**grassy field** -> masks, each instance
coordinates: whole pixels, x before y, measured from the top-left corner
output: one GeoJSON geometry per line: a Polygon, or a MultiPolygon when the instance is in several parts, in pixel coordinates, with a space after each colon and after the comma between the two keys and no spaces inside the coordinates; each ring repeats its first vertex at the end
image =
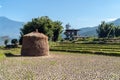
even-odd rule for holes
{"type": "Polygon", "coordinates": [[[17,48],[9,49],[5,49],[4,47],[0,47],[0,58],[5,58],[5,57],[10,55],[8,54],[15,55],[20,55],[21,48],[17,48]]]}
{"type": "Polygon", "coordinates": [[[84,53],[95,54],[103,55],[116,56],[120,56],[120,44],[92,44],[78,43],[51,43],[50,50],[53,51],[59,51],[72,52],[83,53],[86,54],[84,53]]]}

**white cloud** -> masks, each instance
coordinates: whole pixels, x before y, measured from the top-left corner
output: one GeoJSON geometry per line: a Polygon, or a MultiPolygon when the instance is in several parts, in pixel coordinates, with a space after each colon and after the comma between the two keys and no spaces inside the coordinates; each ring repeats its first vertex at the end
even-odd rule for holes
{"type": "Polygon", "coordinates": [[[108,22],[113,21],[119,18],[110,18],[105,20],[108,22]]]}

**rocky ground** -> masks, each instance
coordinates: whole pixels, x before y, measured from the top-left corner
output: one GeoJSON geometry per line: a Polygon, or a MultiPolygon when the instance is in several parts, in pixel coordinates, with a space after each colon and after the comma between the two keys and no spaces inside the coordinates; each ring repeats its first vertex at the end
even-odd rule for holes
{"type": "Polygon", "coordinates": [[[9,57],[1,59],[0,60],[0,80],[120,80],[120,57],[106,56],[97,55],[85,54],[70,53],[56,52],[51,52],[50,56],[42,57],[9,57]]]}

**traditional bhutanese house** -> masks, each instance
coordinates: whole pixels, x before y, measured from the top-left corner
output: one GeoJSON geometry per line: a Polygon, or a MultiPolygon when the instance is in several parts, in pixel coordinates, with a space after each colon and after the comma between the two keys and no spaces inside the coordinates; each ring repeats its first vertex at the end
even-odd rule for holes
{"type": "Polygon", "coordinates": [[[65,30],[66,38],[69,39],[76,39],[80,37],[78,32],[81,30],[78,29],[67,29],[65,30]]]}

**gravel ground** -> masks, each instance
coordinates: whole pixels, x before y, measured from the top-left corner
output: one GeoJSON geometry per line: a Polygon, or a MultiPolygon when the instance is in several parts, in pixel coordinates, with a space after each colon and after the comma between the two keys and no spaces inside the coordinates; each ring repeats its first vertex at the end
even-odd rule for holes
{"type": "Polygon", "coordinates": [[[0,80],[120,80],[120,57],[104,56],[99,55],[83,54],[79,54],[73,53],[75,54],[70,53],[56,52],[51,52],[50,56],[40,57],[9,57],[2,59],[0,59],[0,80]]]}

